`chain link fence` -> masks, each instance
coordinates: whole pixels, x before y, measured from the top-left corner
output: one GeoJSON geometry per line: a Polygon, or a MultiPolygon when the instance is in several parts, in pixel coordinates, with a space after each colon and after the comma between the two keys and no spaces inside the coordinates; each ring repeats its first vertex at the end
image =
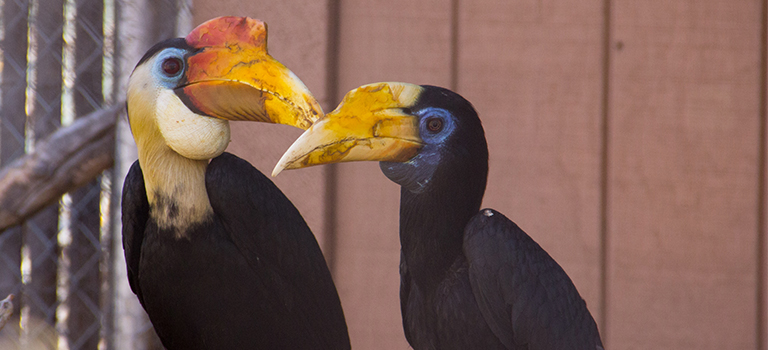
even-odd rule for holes
{"type": "MultiPolygon", "coordinates": [[[[86,185],[62,196],[59,202],[40,211],[22,224],[0,233],[0,298],[14,293],[14,316],[0,332],[0,349],[144,349],[161,348],[135,297],[127,289],[119,228],[119,190],[127,168],[136,156],[130,138],[126,134],[125,120],[118,122],[117,152],[114,168],[106,171],[86,185]]],[[[146,49],[157,41],[182,34],[190,29],[190,0],[0,0],[0,157],[0,168],[25,154],[33,152],[37,143],[58,129],[91,112],[124,100],[124,87],[131,70],[146,49]]]]}

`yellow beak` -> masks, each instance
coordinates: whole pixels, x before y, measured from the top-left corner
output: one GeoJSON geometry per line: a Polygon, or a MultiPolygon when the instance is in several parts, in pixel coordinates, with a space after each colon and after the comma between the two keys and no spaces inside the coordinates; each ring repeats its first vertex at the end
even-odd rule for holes
{"type": "Polygon", "coordinates": [[[364,160],[380,161],[404,162],[414,157],[423,144],[419,131],[419,121],[417,117],[407,113],[408,108],[414,105],[423,89],[417,85],[391,82],[365,85],[349,92],[335,110],[317,121],[298,138],[282,157],[273,171],[272,176],[276,176],[284,169],[296,169],[313,165],[364,160]]]}
{"type": "Polygon", "coordinates": [[[198,51],[187,58],[186,84],[176,89],[177,95],[192,109],[199,113],[227,120],[249,120],[285,124],[306,129],[323,114],[321,107],[308,89],[298,77],[282,64],[270,56],[267,51],[267,28],[264,22],[244,17],[219,17],[206,22],[194,29],[186,38],[187,43],[198,51]]]}

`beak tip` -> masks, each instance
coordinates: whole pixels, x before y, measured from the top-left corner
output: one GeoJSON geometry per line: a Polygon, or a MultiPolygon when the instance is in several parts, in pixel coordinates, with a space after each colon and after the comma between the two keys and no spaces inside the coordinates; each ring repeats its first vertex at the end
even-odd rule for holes
{"type": "Polygon", "coordinates": [[[276,165],[273,170],[271,174],[272,177],[277,177],[282,171],[286,169],[286,168],[289,164],[283,159],[281,159],[276,165]]]}

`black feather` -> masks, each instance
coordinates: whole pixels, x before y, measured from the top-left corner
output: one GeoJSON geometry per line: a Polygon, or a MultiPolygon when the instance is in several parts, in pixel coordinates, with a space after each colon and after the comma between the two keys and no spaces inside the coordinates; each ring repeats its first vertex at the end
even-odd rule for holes
{"type": "Polygon", "coordinates": [[[139,161],[135,161],[129,171],[124,182],[122,197],[122,237],[125,257],[127,265],[127,273],[131,289],[138,297],[143,305],[142,297],[138,286],[139,270],[139,264],[141,247],[144,237],[144,233],[149,217],[149,206],[145,189],[143,174],[138,162],[139,161]]]}

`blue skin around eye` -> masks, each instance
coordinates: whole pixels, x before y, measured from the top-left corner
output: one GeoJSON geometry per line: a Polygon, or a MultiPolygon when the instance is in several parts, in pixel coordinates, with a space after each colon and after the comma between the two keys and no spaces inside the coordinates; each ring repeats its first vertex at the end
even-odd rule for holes
{"type": "Polygon", "coordinates": [[[167,88],[171,89],[176,88],[183,75],[185,68],[184,64],[187,51],[180,48],[171,47],[163,50],[158,53],[152,67],[152,74],[156,76],[158,81],[162,85],[167,88]],[[179,59],[182,65],[182,66],[178,73],[170,77],[165,74],[162,67],[164,61],[170,57],[175,57],[179,59]]]}
{"type": "Polygon", "coordinates": [[[406,162],[401,163],[397,162],[381,162],[380,167],[385,175],[392,181],[415,193],[421,193],[427,188],[432,178],[444,155],[441,152],[444,147],[445,143],[454,130],[456,123],[452,114],[445,110],[439,108],[429,107],[416,112],[415,115],[419,117],[420,125],[420,135],[425,144],[419,151],[418,154],[406,162]],[[427,128],[427,119],[432,117],[441,117],[443,123],[443,127],[438,133],[430,132],[427,128]]]}

